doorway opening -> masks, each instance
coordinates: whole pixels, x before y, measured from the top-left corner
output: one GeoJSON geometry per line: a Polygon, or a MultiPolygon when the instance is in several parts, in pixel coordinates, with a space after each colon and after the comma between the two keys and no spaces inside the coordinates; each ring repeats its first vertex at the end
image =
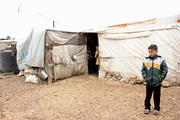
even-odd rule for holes
{"type": "Polygon", "coordinates": [[[90,74],[94,74],[98,75],[98,72],[99,66],[97,62],[97,59],[99,56],[98,52],[96,50],[97,46],[99,46],[98,41],[98,34],[96,33],[86,33],[87,41],[87,49],[88,65],[88,73],[90,74]]]}

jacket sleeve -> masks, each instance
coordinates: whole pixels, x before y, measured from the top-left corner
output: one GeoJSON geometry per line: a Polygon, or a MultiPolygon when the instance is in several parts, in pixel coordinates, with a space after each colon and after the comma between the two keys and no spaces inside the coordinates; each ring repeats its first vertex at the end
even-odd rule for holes
{"type": "Polygon", "coordinates": [[[167,65],[165,61],[162,62],[160,68],[161,66],[161,72],[160,76],[161,80],[164,80],[167,75],[168,71],[168,69],[167,65]]]}
{"type": "Polygon", "coordinates": [[[142,71],[142,76],[145,80],[147,73],[146,72],[146,68],[143,62],[141,73],[142,71]]]}

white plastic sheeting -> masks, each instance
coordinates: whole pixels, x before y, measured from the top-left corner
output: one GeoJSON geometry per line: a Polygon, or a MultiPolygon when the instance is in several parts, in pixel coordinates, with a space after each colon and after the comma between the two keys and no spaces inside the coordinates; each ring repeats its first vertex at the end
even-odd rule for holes
{"type": "Polygon", "coordinates": [[[25,65],[27,65],[33,67],[44,67],[44,49],[45,29],[43,28],[38,27],[35,29],[33,28],[30,32],[28,36],[25,40],[18,41],[17,44],[17,61],[19,69],[21,70],[25,69],[25,65]]]}
{"type": "Polygon", "coordinates": [[[119,72],[121,73],[123,77],[127,78],[131,76],[132,75],[136,75],[141,78],[141,70],[142,64],[146,56],[148,56],[148,51],[147,49],[150,44],[157,44],[159,48],[159,52],[158,54],[162,56],[167,63],[169,70],[166,80],[173,82],[179,82],[178,80],[179,76],[180,64],[179,66],[180,60],[180,32],[179,28],[177,24],[177,17],[174,17],[176,18],[170,20],[169,25],[168,23],[164,23],[162,19],[162,25],[160,20],[157,20],[156,24],[150,25],[135,25],[131,27],[131,26],[124,28],[114,28],[103,32],[98,34],[99,40],[100,52],[101,62],[100,67],[100,71],[112,71],[119,72]],[[152,28],[147,30],[148,34],[148,35],[145,36],[143,35],[147,28],[152,28]],[[134,29],[134,33],[132,27],[136,28],[138,29],[134,29]],[[129,34],[124,34],[127,33],[129,34]]]}
{"type": "Polygon", "coordinates": [[[83,61],[87,59],[86,50],[86,48],[87,50],[86,45],[65,45],[63,46],[57,46],[53,47],[52,54],[52,59],[55,64],[62,64],[66,65],[69,64],[74,64],[74,61],[76,61],[78,63],[82,63],[87,61],[83,61]],[[72,57],[73,56],[77,57],[76,58],[76,60],[73,60],[72,57]]]}
{"type": "Polygon", "coordinates": [[[58,44],[65,44],[66,43],[71,39],[77,36],[77,34],[73,33],[67,33],[69,34],[61,32],[48,31],[47,33],[50,39],[54,41],[53,42],[57,43],[58,44]]]}
{"type": "Polygon", "coordinates": [[[134,33],[141,32],[157,30],[166,29],[176,28],[177,24],[177,20],[179,20],[180,19],[180,15],[175,15],[177,16],[174,16],[163,18],[154,19],[143,21],[131,23],[127,23],[127,26],[125,27],[110,27],[106,30],[102,32],[104,33],[109,33],[113,34],[124,33],[134,33]]]}
{"type": "Polygon", "coordinates": [[[64,46],[59,46],[53,47],[52,55],[53,63],[55,64],[54,67],[54,76],[56,80],[58,79],[62,79],[76,75],[78,75],[83,74],[87,72],[87,58],[86,49],[87,51],[86,45],[62,45],[64,46]],[[73,57],[74,55],[76,59],[71,58],[73,57]]]}
{"type": "Polygon", "coordinates": [[[132,33],[134,34],[130,33],[132,34],[127,33],[115,34],[103,34],[102,37],[106,39],[117,40],[129,39],[134,38],[146,37],[150,36],[150,32],[142,32],[138,33],[132,33]]]}
{"type": "Polygon", "coordinates": [[[86,41],[85,36],[83,36],[77,33],[71,33],[56,31],[48,31],[47,34],[48,38],[47,36],[46,43],[47,41],[59,44],[54,45],[51,51],[52,55],[53,71],[55,80],[60,79],[64,79],[72,76],[77,75],[83,74],[87,72],[87,54],[86,41]]]}

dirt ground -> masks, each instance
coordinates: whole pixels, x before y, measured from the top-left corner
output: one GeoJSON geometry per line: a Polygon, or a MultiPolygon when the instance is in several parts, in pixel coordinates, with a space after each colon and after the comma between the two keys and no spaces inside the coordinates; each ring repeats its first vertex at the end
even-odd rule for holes
{"type": "Polygon", "coordinates": [[[155,117],[152,113],[148,115],[144,115],[143,112],[144,106],[143,106],[145,94],[145,86],[141,85],[120,85],[114,82],[110,82],[105,80],[99,79],[97,77],[84,75],[85,76],[74,77],[69,79],[56,82],[51,85],[38,85],[29,83],[25,83],[23,77],[20,78],[15,75],[4,75],[0,74],[0,119],[3,120],[68,120],[130,120],[171,120],[180,120],[180,87],[162,88],[161,105],[161,114],[155,117]]]}

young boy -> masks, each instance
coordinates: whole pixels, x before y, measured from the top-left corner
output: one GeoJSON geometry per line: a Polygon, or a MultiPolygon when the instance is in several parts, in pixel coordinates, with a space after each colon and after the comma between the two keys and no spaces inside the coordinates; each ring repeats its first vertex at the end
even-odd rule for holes
{"type": "Polygon", "coordinates": [[[153,114],[156,115],[158,115],[160,110],[160,103],[161,85],[162,81],[164,80],[166,76],[168,71],[168,67],[167,67],[166,63],[161,56],[157,55],[158,51],[158,49],[157,45],[153,44],[148,47],[149,55],[149,57],[146,57],[145,61],[143,62],[142,71],[142,75],[145,80],[146,84],[146,93],[145,104],[145,108],[144,112],[145,114],[149,114],[150,113],[150,109],[151,105],[150,102],[152,94],[153,92],[154,96],[154,110],[153,114]]]}

